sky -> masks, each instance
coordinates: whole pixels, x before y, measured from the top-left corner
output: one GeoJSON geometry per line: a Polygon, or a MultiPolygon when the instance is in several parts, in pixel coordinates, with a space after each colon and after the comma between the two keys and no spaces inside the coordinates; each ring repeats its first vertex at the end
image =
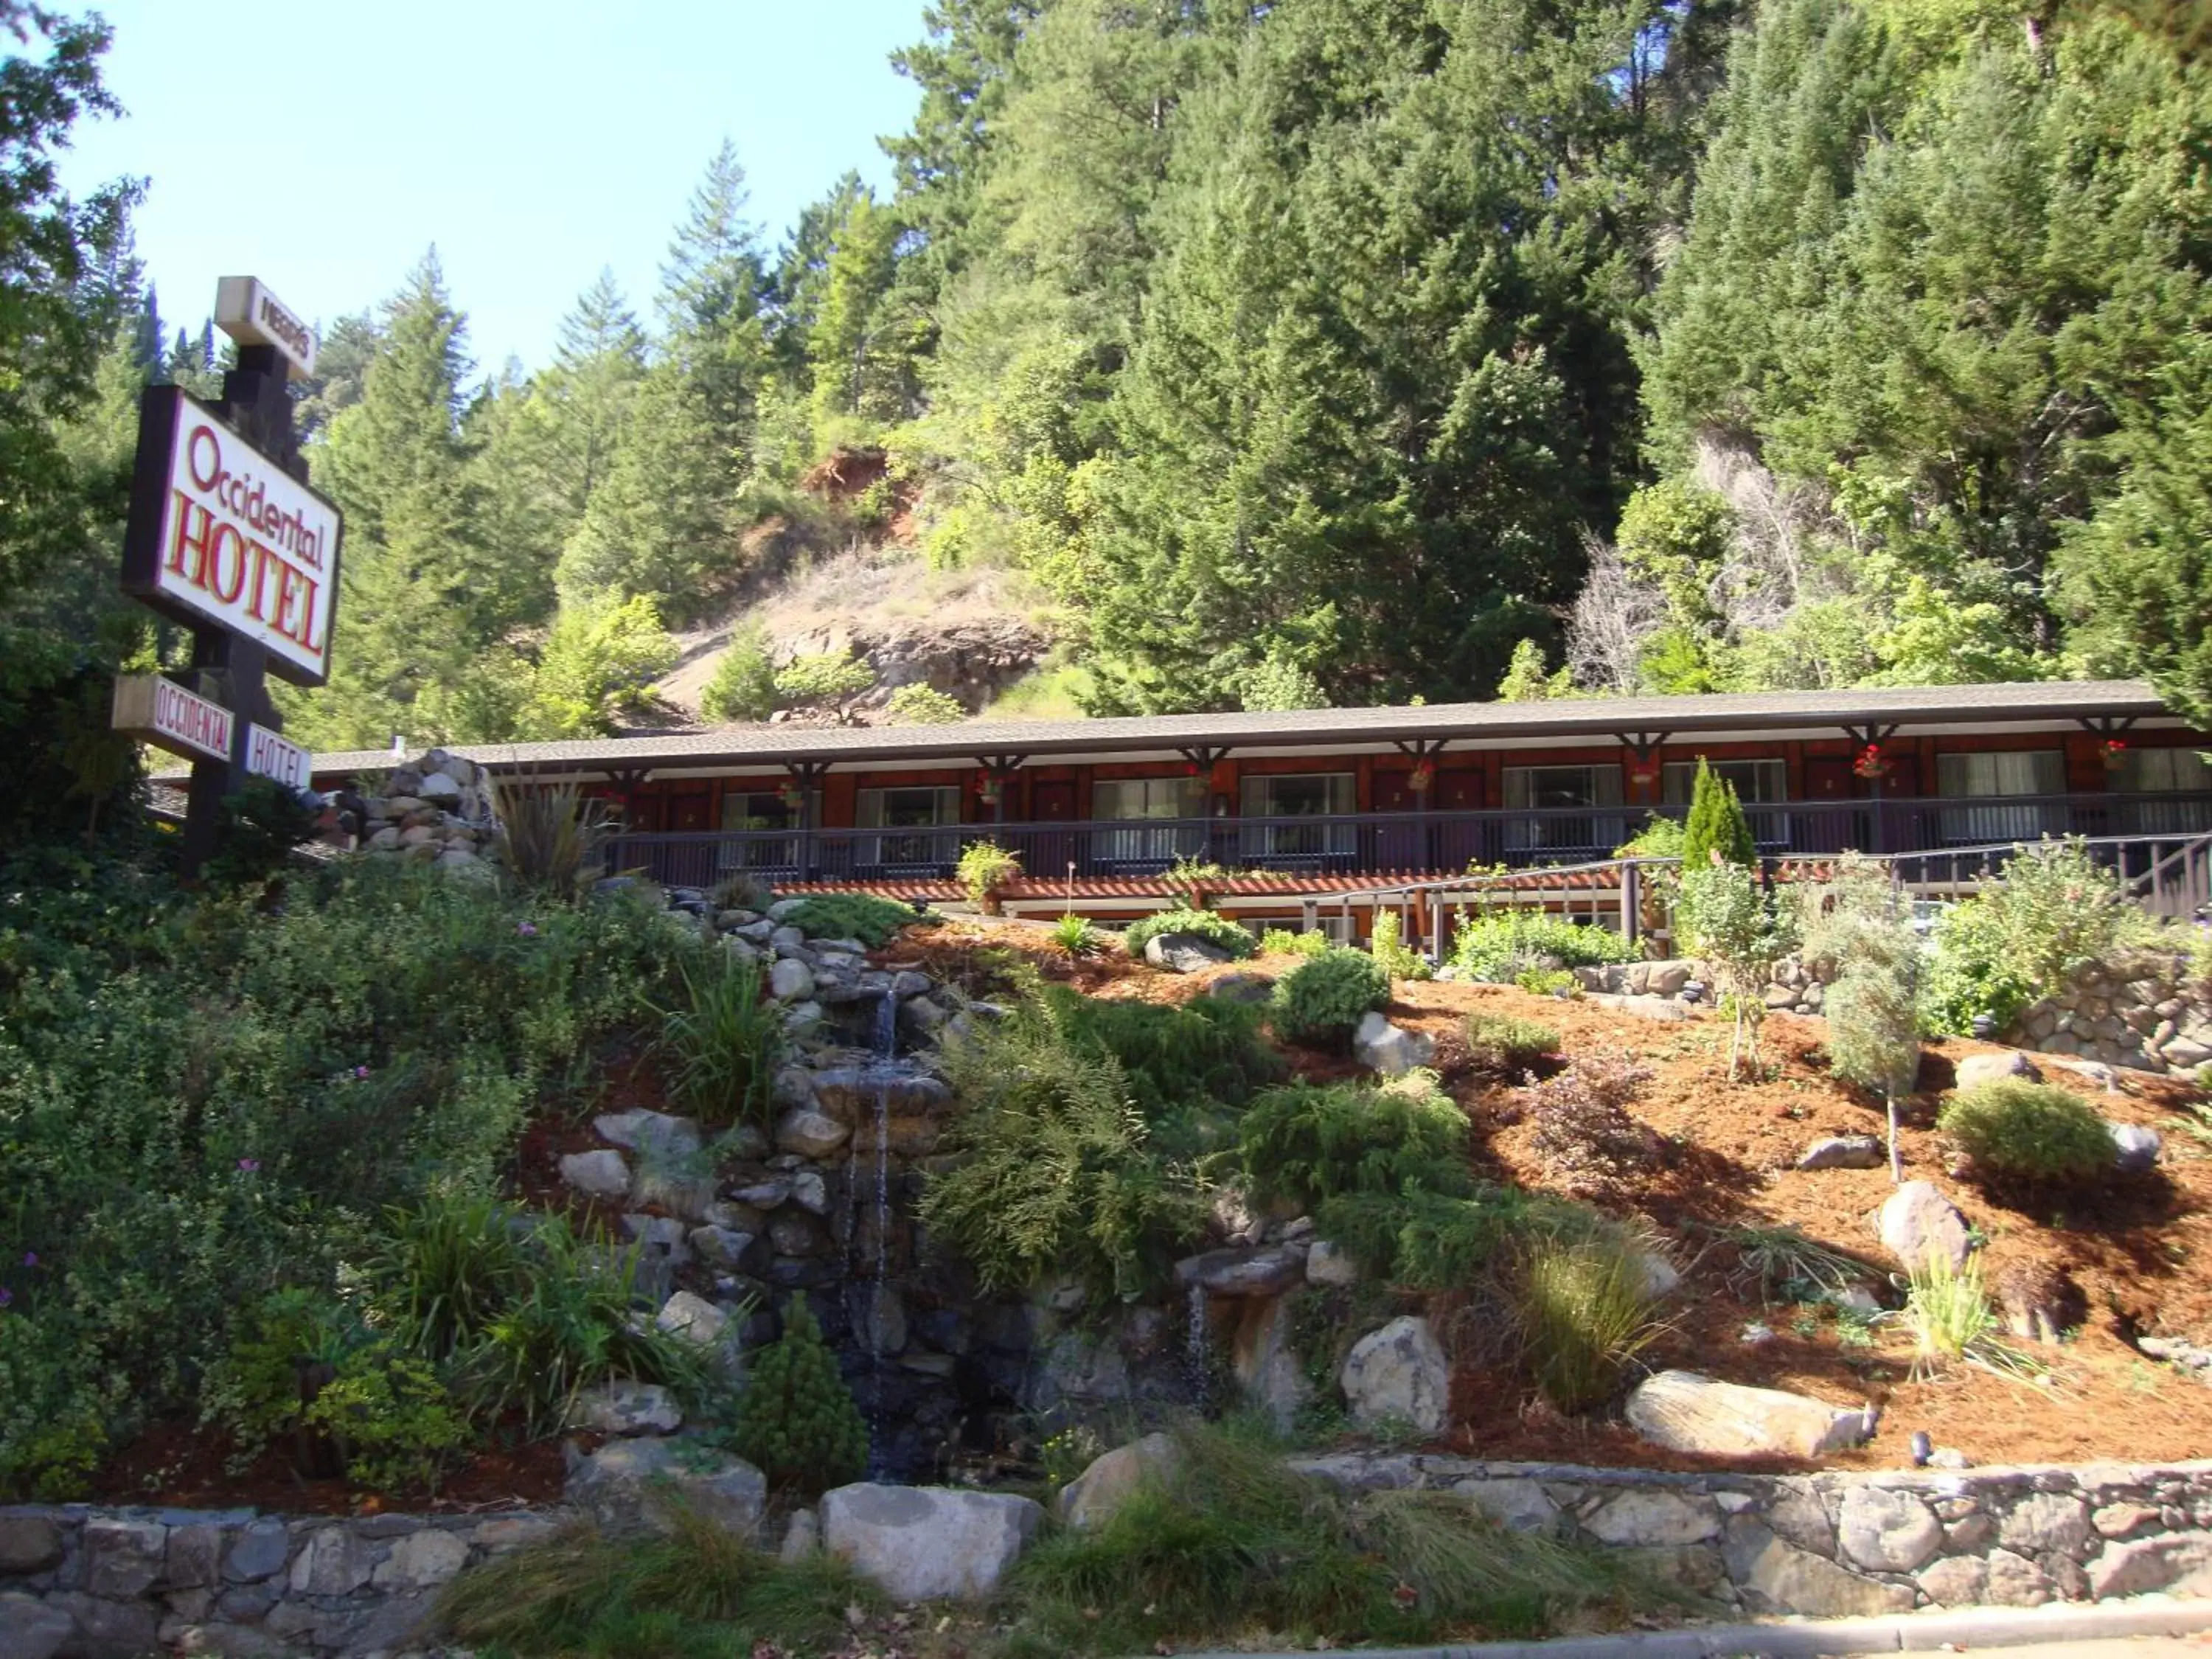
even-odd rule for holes
{"type": "Polygon", "coordinates": [[[849,167],[884,187],[891,170],[875,140],[908,125],[919,94],[888,66],[889,52],[922,37],[921,0],[106,0],[96,8],[114,28],[106,79],[128,114],[80,125],[62,177],[75,192],[124,174],[150,180],[135,233],[167,325],[198,329],[222,274],[254,274],[298,313],[323,325],[386,297],[434,243],[482,373],[516,356],[532,368],[550,358],[560,318],[603,267],[611,267],[641,319],[648,314],[662,255],[708,160],[727,137],[749,175],[752,216],[772,249],[799,212],[849,167]]]}

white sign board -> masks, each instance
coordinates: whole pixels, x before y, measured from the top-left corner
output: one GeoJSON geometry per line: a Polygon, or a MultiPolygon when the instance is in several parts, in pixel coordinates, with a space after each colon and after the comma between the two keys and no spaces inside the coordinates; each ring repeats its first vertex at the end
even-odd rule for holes
{"type": "Polygon", "coordinates": [[[228,760],[232,734],[232,712],[158,675],[118,676],[112,713],[112,726],[181,756],[228,760]]]}
{"type": "Polygon", "coordinates": [[[143,409],[138,465],[125,547],[124,588],[188,623],[215,625],[267,648],[270,671],[304,686],[327,681],[342,518],[336,506],[283,471],[193,398],[172,387],[148,392],[143,409]]]}
{"type": "Polygon", "coordinates": [[[273,346],[288,364],[288,378],[303,378],[313,374],[317,345],[313,330],[256,278],[250,276],[220,277],[214,322],[240,344],[273,346]]]}
{"type": "Polygon", "coordinates": [[[312,751],[256,723],[247,724],[245,763],[248,773],[270,778],[295,792],[307,790],[312,780],[312,751]]]}

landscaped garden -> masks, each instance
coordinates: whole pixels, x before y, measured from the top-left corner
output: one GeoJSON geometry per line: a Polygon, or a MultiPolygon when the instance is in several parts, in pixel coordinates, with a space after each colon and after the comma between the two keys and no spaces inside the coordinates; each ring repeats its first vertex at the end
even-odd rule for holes
{"type": "MultiPolygon", "coordinates": [[[[566,1529],[465,1547],[409,1590],[467,1646],[520,1654],[710,1652],[1108,1653],[1205,1641],[1414,1640],[1692,1613],[1722,1589],[1679,1559],[1597,1547],[1629,1540],[1506,1515],[1493,1478],[1432,1491],[1371,1490],[1367,1455],[1720,1474],[2186,1459],[2212,1443],[2212,1395],[2189,1363],[2212,1328],[2212,1131],[2196,1079],[1918,1030],[2028,1016],[2100,961],[2197,969],[2065,850],[1936,921],[1931,954],[1880,880],[1849,861],[1771,902],[1725,856],[1692,868],[1675,898],[1709,1000],[1686,1003],[1610,935],[1510,912],[1468,915],[1441,977],[1384,928],[1368,951],[1186,915],[1120,941],[1079,925],[927,917],[881,900],[596,882],[574,849],[530,852],[519,811],[502,866],[459,875],[406,857],[280,868],[268,857],[186,892],[148,854],[30,854],[0,881],[0,1134],[10,1175],[0,1236],[0,1498],[435,1517],[565,1503],[566,1529]],[[900,1577],[879,1538],[911,1527],[952,1537],[982,1517],[1013,1529],[957,1603],[911,1613],[953,1580],[900,1577]],[[1735,1384],[1819,1420],[1814,1440],[1716,1432],[1695,1391],[1735,1384]],[[1824,990],[1828,1018],[1765,1010],[1775,975],[1824,990]],[[926,1508],[897,1525],[860,1511],[901,1489],[926,1508]]],[[[1911,1603],[1911,1579],[1851,1578],[1911,1603]]]]}

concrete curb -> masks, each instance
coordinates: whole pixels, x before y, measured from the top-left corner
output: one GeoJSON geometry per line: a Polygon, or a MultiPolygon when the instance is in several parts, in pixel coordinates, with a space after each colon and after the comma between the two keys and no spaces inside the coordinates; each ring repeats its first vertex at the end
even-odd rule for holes
{"type": "MultiPolygon", "coordinates": [[[[2212,1629],[2212,1601],[2183,1601],[2148,1596],[2124,1601],[2085,1605],[2056,1604],[2037,1608],[1981,1607],[1870,1618],[1714,1626],[1668,1631],[1565,1638],[1537,1641],[1446,1644],[1409,1649],[1345,1649],[1346,1659],[1730,1659],[1759,1655],[1764,1659],[1820,1659],[1820,1656],[1917,1651],[1954,1644],[1966,1650],[2187,1633],[2212,1629]]],[[[1183,1659],[1309,1659],[1307,1655],[1193,1653],[1183,1659]]]]}

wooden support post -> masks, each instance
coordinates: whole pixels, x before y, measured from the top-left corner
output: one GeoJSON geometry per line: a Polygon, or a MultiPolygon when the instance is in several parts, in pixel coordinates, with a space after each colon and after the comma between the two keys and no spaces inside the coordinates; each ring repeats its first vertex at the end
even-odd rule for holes
{"type": "Polygon", "coordinates": [[[1620,930],[1626,942],[1633,944],[1638,940],[1640,926],[1640,866],[1634,860],[1624,862],[1621,870],[1620,930]]]}

